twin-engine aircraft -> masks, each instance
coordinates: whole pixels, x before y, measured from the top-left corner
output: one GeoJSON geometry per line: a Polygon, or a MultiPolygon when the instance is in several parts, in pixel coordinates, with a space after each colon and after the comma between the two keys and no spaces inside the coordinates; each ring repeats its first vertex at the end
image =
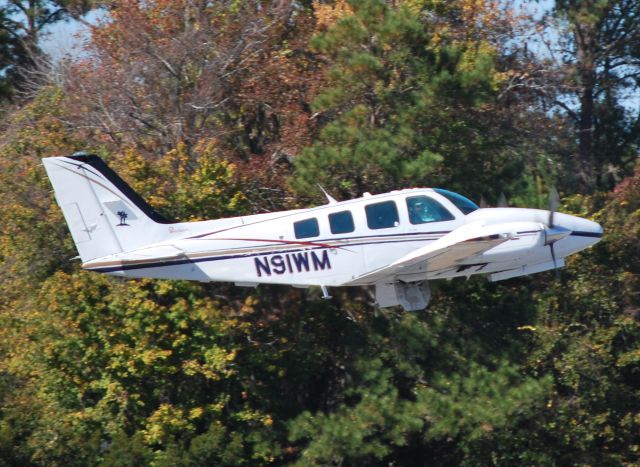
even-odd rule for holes
{"type": "Polygon", "coordinates": [[[513,208],[481,208],[463,196],[443,189],[420,188],[403,190],[338,202],[328,195],[328,204],[318,207],[198,222],[169,222],[158,214],[97,156],[80,153],[72,156],[44,158],[43,162],[85,269],[122,277],[234,282],[238,286],[255,286],[259,284],[287,284],[297,287],[320,286],[328,298],[327,287],[374,285],[377,304],[381,307],[401,306],[408,311],[425,309],[430,299],[429,280],[484,274],[496,281],[562,267],[565,257],[598,242],[604,233],[599,224],[579,217],[544,210],[513,208]]]}

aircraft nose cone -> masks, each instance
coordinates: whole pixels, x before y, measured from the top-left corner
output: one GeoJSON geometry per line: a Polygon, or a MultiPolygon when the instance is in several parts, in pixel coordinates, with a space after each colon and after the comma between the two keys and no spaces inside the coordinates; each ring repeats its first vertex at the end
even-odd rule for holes
{"type": "Polygon", "coordinates": [[[603,234],[603,229],[601,225],[596,222],[581,218],[576,217],[574,223],[574,227],[572,235],[579,236],[592,239],[591,244],[597,243],[602,238],[603,234]]]}
{"type": "Polygon", "coordinates": [[[560,258],[575,253],[595,244],[600,241],[603,235],[603,229],[601,225],[595,222],[580,217],[564,214],[557,216],[558,222],[557,227],[561,227],[570,230],[570,234],[558,241],[554,244],[555,252],[560,258]]]}
{"type": "Polygon", "coordinates": [[[570,237],[581,237],[585,239],[593,239],[592,243],[595,243],[601,239],[603,235],[603,229],[601,225],[596,222],[572,215],[560,213],[555,214],[554,226],[562,229],[566,229],[571,231],[570,237]]]}

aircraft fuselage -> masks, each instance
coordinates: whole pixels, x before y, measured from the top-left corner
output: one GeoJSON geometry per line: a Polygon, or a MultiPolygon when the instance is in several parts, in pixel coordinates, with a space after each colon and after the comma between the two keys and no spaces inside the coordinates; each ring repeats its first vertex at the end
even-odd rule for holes
{"type": "MultiPolygon", "coordinates": [[[[459,263],[445,270],[431,271],[428,265],[396,276],[409,282],[483,274],[512,270],[532,265],[553,265],[549,248],[545,245],[544,224],[548,215],[547,211],[517,208],[485,208],[465,215],[448,200],[431,189],[410,189],[305,209],[219,220],[166,225],[168,240],[131,251],[96,259],[82,265],[87,269],[120,276],[233,282],[243,285],[267,284],[316,285],[334,286],[375,284],[358,278],[394,262],[413,251],[440,239],[466,224],[482,226],[493,224],[513,223],[513,237],[488,251],[459,263]],[[436,200],[451,213],[453,219],[414,224],[410,221],[406,203],[408,197],[427,196],[436,200]],[[396,204],[398,215],[397,225],[373,229],[369,227],[365,207],[390,201],[396,204]],[[349,211],[353,218],[353,230],[345,233],[331,233],[330,216],[349,211]],[[317,219],[318,235],[296,239],[294,223],[317,219]]],[[[556,225],[568,230],[569,234],[555,243],[556,255],[559,260],[596,242],[602,235],[602,228],[592,221],[556,212],[556,225]]]]}

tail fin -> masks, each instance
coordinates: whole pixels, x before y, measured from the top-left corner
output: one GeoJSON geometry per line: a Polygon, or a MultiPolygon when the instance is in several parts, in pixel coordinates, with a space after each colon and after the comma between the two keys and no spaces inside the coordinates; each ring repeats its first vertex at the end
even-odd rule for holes
{"type": "Polygon", "coordinates": [[[54,190],[57,203],[61,208],[81,258],[83,262],[121,252],[128,251],[162,240],[166,235],[168,228],[162,224],[171,223],[155,212],[143,199],[97,156],[80,154],[68,157],[52,157],[43,159],[43,163],[54,190]]]}

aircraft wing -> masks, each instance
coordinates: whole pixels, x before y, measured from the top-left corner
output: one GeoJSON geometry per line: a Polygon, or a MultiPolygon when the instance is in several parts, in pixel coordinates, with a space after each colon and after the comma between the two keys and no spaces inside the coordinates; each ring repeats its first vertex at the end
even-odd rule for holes
{"type": "Polygon", "coordinates": [[[481,254],[513,238],[520,226],[515,223],[490,225],[486,226],[476,223],[472,223],[460,227],[434,242],[410,253],[388,265],[358,277],[345,285],[362,285],[375,283],[390,277],[414,274],[423,274],[427,272],[436,272],[458,266],[463,262],[481,254]]]}

